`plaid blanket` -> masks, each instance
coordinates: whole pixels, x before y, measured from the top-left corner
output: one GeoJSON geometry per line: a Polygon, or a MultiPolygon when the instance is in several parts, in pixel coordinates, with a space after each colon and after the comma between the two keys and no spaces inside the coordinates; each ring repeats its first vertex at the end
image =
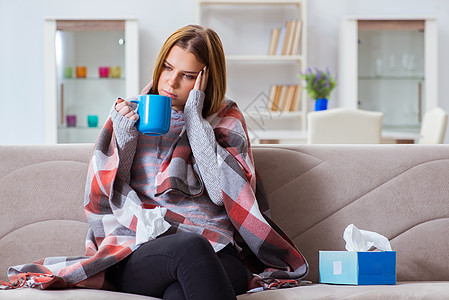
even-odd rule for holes
{"type": "MultiPolygon", "coordinates": [[[[22,286],[29,286],[43,289],[69,287],[107,288],[104,276],[105,270],[130,254],[138,247],[136,243],[136,229],[138,222],[138,213],[156,207],[142,202],[128,183],[117,175],[120,159],[113,131],[112,120],[108,119],[104,126],[96,143],[88,170],[84,207],[90,227],[86,239],[86,251],[84,256],[76,257],[57,257],[45,258],[30,264],[12,267],[8,271],[10,283],[3,283],[5,287],[12,288],[22,286]]],[[[308,273],[308,263],[289,239],[260,211],[266,209],[265,203],[258,204],[256,197],[256,174],[245,122],[241,112],[233,101],[226,100],[219,111],[207,119],[213,130],[216,141],[214,152],[216,156],[214,160],[221,188],[221,195],[216,195],[222,202],[236,231],[235,240],[242,249],[241,254],[250,271],[259,273],[254,277],[260,284],[272,282],[273,278],[282,279],[301,279],[308,273]]],[[[202,182],[201,169],[197,166],[194,153],[189,146],[186,130],[181,133],[182,147],[175,147],[168,159],[161,165],[157,182],[157,192],[161,193],[169,191],[189,193],[192,188],[196,193],[199,186],[209,187],[202,182]],[[179,169],[194,170],[197,176],[193,183],[190,171],[186,171],[185,179],[179,169]]],[[[164,217],[166,221],[189,222],[185,218],[167,210],[164,217]]],[[[265,199],[262,193],[260,199],[265,199]]]]}

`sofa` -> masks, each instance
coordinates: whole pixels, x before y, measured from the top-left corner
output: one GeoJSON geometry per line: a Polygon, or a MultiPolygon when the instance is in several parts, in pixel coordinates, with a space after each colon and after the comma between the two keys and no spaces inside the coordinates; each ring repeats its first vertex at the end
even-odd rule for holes
{"type": "MultiPolygon", "coordinates": [[[[310,271],[300,287],[266,291],[237,296],[239,300],[280,299],[448,299],[449,290],[449,145],[255,145],[253,149],[255,162],[267,192],[272,218],[294,242],[309,262],[310,271]],[[358,228],[377,232],[390,239],[393,250],[397,251],[397,285],[332,285],[319,283],[318,250],[345,250],[345,243],[342,237],[345,227],[354,223],[358,228]]],[[[63,145],[16,145],[0,146],[0,199],[1,203],[0,250],[0,279],[6,280],[7,266],[24,263],[50,256],[83,255],[84,241],[88,226],[82,209],[84,188],[88,164],[93,144],[67,144],[63,145]]],[[[0,299],[64,299],[129,300],[154,298],[102,290],[80,289],[58,290],[24,289],[0,291],[0,299]]]]}

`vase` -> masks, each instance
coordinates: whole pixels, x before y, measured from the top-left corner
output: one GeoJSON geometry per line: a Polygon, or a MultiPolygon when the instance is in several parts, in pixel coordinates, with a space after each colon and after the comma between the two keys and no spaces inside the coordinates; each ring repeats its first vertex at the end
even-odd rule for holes
{"type": "Polygon", "coordinates": [[[76,127],[76,115],[67,115],[66,118],[67,127],[76,127]]]}
{"type": "Polygon", "coordinates": [[[88,115],[87,118],[88,127],[97,127],[98,125],[98,119],[99,119],[97,115],[88,115]]]}
{"type": "Polygon", "coordinates": [[[328,99],[326,98],[320,98],[316,100],[315,105],[315,111],[317,111],[326,110],[327,108],[328,103],[328,99]]]}
{"type": "Polygon", "coordinates": [[[77,66],[76,69],[76,77],[79,78],[86,78],[87,71],[87,67],[85,66],[77,66]]]}
{"type": "Polygon", "coordinates": [[[110,68],[105,66],[100,66],[99,69],[99,77],[102,78],[108,78],[109,76],[110,68]]]}

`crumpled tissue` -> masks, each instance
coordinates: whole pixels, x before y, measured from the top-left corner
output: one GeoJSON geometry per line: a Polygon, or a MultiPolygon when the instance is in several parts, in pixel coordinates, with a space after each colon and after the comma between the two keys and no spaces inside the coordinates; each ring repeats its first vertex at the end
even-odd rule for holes
{"type": "Polygon", "coordinates": [[[346,242],[345,248],[349,251],[367,251],[373,247],[383,251],[392,251],[392,249],[389,241],[386,237],[374,232],[363,230],[358,229],[354,224],[349,224],[346,228],[344,232],[343,237],[346,242]]]}
{"type": "Polygon", "coordinates": [[[137,218],[136,235],[136,245],[139,245],[154,239],[168,230],[172,226],[164,218],[164,217],[168,209],[158,206],[152,209],[145,209],[132,207],[131,210],[137,218]]]}

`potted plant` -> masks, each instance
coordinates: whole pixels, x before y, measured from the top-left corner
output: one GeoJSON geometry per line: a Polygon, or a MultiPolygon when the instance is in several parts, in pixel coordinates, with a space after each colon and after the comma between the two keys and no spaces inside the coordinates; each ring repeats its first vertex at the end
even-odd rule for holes
{"type": "Polygon", "coordinates": [[[310,98],[316,100],[315,105],[315,110],[323,110],[327,109],[328,98],[330,94],[337,84],[336,77],[332,76],[329,70],[322,71],[317,68],[316,67],[314,72],[310,67],[305,74],[299,74],[300,78],[304,79],[306,83],[306,89],[310,98]]]}

